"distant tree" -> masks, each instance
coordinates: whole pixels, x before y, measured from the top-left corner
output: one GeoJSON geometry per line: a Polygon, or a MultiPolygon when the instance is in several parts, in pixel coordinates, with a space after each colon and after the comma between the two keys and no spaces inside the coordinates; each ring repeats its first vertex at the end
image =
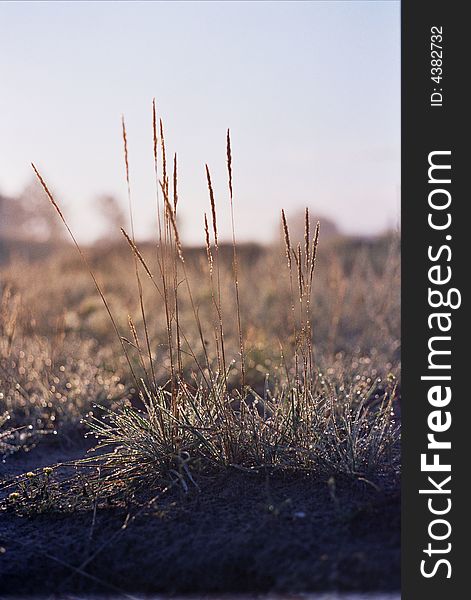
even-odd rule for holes
{"type": "Polygon", "coordinates": [[[14,239],[26,241],[43,242],[59,241],[64,239],[64,228],[42,187],[36,180],[32,180],[18,197],[14,198],[0,196],[0,239],[14,239]]]}
{"type": "Polygon", "coordinates": [[[11,198],[0,194],[0,241],[8,237],[9,223],[9,215],[12,210],[12,203],[15,201],[11,198]]]}
{"type": "Polygon", "coordinates": [[[117,240],[121,238],[120,229],[122,227],[126,227],[129,219],[118,200],[113,195],[102,195],[97,200],[97,208],[100,215],[105,222],[105,231],[100,240],[108,242],[117,240]]]}

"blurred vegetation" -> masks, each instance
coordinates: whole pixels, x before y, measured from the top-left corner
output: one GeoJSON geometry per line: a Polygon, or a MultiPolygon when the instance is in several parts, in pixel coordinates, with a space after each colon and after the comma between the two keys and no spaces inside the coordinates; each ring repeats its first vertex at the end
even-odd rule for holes
{"type": "MultiPolygon", "coordinates": [[[[63,429],[69,435],[96,403],[110,406],[127,395],[132,397],[134,386],[122,350],[99,296],[75,249],[66,244],[51,247],[46,242],[41,252],[35,252],[33,257],[17,254],[1,266],[0,377],[0,413],[7,411],[15,425],[31,424],[41,429],[63,429]]],[[[312,336],[316,368],[338,381],[359,378],[399,376],[400,358],[400,271],[399,238],[393,234],[370,239],[339,236],[323,242],[321,237],[312,296],[312,336]]],[[[245,342],[247,383],[259,393],[263,392],[268,373],[272,381],[283,378],[287,362],[291,371],[294,351],[289,280],[283,248],[247,244],[238,246],[240,269],[240,300],[245,342]]],[[[127,243],[123,240],[89,247],[85,251],[124,337],[131,343],[128,320],[130,314],[139,336],[143,337],[143,323],[135,277],[135,265],[127,243]]],[[[214,324],[205,248],[185,248],[187,270],[203,327],[208,353],[215,360],[214,324]]],[[[147,323],[157,379],[163,386],[169,379],[168,349],[164,308],[149,279],[142,278],[147,323]]],[[[229,383],[232,388],[240,384],[239,354],[230,246],[221,244],[219,250],[227,361],[236,360],[229,383]]],[[[180,300],[180,325],[191,346],[198,348],[198,338],[189,301],[183,294],[180,300]]],[[[140,244],[141,253],[157,272],[155,243],[140,244]]],[[[189,377],[196,377],[193,360],[187,359],[185,368],[189,377]]],[[[142,375],[138,353],[131,353],[134,369],[142,375]]]]}

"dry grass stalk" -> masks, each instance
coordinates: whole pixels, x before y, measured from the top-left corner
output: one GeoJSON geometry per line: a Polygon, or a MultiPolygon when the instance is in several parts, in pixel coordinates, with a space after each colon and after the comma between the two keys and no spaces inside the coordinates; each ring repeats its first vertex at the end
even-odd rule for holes
{"type": "Polygon", "coordinates": [[[52,205],[61,219],[71,239],[86,267],[91,277],[97,291],[110,319],[114,330],[120,342],[122,349],[130,370],[131,374],[138,389],[140,388],[140,384],[134,369],[128,352],[121,335],[116,321],[106,298],[86,257],[75,237],[58,205],[43,178],[36,167],[34,163],[31,163],[33,170],[52,205]]]}
{"type": "Polygon", "coordinates": [[[158,171],[157,165],[158,163],[158,156],[157,152],[158,146],[157,123],[156,114],[156,105],[155,98],[153,98],[152,105],[152,117],[153,139],[153,146],[154,166],[157,173],[158,171]]]}
{"type": "Polygon", "coordinates": [[[214,193],[209,168],[206,163],[205,167],[211,207],[212,219],[212,224],[214,239],[216,264],[217,282],[217,303],[215,300],[213,290],[213,284],[212,277],[210,277],[212,296],[217,315],[219,330],[219,335],[216,335],[216,340],[219,340],[220,348],[220,353],[218,347],[218,355],[219,371],[223,373],[226,377],[226,363],[224,341],[224,332],[222,310],[221,288],[220,277],[219,247],[218,240],[217,217],[214,193]]]}
{"type": "Polygon", "coordinates": [[[138,259],[142,265],[145,271],[152,283],[162,299],[163,301],[165,297],[149,267],[147,262],[142,255],[138,248],[136,244],[130,237],[124,229],[125,228],[121,228],[120,230],[129,245],[131,249],[138,259]]]}
{"type": "Polygon", "coordinates": [[[309,279],[312,284],[317,253],[318,244],[320,229],[320,222],[318,221],[316,225],[315,233],[312,245],[311,257],[310,262],[310,274],[309,279]]]}
{"type": "Polygon", "coordinates": [[[299,368],[298,345],[298,335],[296,319],[296,313],[294,291],[292,259],[292,249],[290,239],[288,224],[284,210],[282,209],[281,213],[282,219],[282,224],[284,236],[287,261],[289,275],[291,303],[291,310],[293,326],[294,349],[295,369],[295,375],[297,384],[299,381],[299,368]]]}
{"type": "MultiPolygon", "coordinates": [[[[152,103],[153,154],[154,158],[154,170],[156,190],[156,201],[158,230],[157,251],[157,258],[162,284],[164,309],[165,313],[167,337],[168,351],[170,363],[173,364],[173,357],[174,353],[173,344],[173,319],[171,307],[172,302],[170,292],[171,288],[176,289],[175,280],[175,274],[172,279],[171,270],[175,270],[175,267],[169,268],[169,262],[173,257],[169,255],[171,235],[170,225],[165,204],[161,205],[159,191],[160,187],[158,161],[158,157],[159,137],[157,129],[157,118],[155,98],[152,103]],[[164,221],[163,225],[161,215],[163,215],[164,221]]],[[[166,156],[163,124],[161,119],[159,119],[160,141],[160,145],[162,153],[162,158],[163,180],[167,187],[166,160],[166,156]]],[[[180,369],[181,353],[180,345],[177,341],[177,359],[180,379],[182,374],[180,369]]],[[[177,200],[176,181],[174,181],[174,205],[176,206],[177,200]]],[[[175,384],[174,377],[172,377],[172,397],[175,397],[175,384]]],[[[176,179],[176,158],[175,156],[174,167],[174,179],[176,179]]],[[[180,332],[177,332],[177,339],[179,340],[180,332]]]]}
{"type": "MultiPolygon", "coordinates": [[[[161,210],[159,194],[159,179],[158,156],[158,143],[157,122],[157,118],[155,98],[154,97],[152,104],[152,118],[153,140],[154,175],[155,179],[156,205],[157,213],[158,235],[157,245],[159,250],[162,240],[162,235],[161,210]]],[[[157,253],[161,275],[163,274],[163,267],[161,261],[161,252],[157,253]]]]}
{"type": "Polygon", "coordinates": [[[208,222],[207,215],[208,214],[204,213],[204,221],[205,237],[205,241],[209,270],[210,276],[212,276],[213,270],[213,258],[211,248],[208,222]]]}
{"type": "Polygon", "coordinates": [[[297,267],[298,286],[299,290],[299,302],[302,304],[304,293],[304,280],[302,268],[302,255],[301,246],[299,242],[296,249],[296,251],[294,254],[297,267]]]}
{"type": "Polygon", "coordinates": [[[290,282],[291,297],[292,301],[291,306],[293,318],[293,326],[295,333],[295,363],[296,373],[298,373],[298,353],[302,357],[304,386],[309,387],[312,383],[314,375],[314,358],[312,334],[311,309],[311,301],[313,280],[319,236],[319,224],[317,222],[312,242],[310,232],[310,218],[309,211],[306,207],[304,226],[304,244],[298,243],[295,250],[291,244],[288,225],[284,209],[281,215],[290,282]],[[296,267],[297,290],[299,311],[296,311],[295,306],[293,278],[293,260],[296,267]],[[297,324],[299,320],[299,329],[297,324]]]}
{"type": "Polygon", "coordinates": [[[163,182],[167,195],[168,193],[168,181],[166,165],[166,157],[165,142],[163,124],[162,119],[159,119],[160,133],[161,144],[162,154],[162,164],[163,182]]]}
{"type": "MultiPolygon", "coordinates": [[[[214,292],[213,269],[213,257],[211,247],[210,239],[209,226],[206,212],[204,215],[204,219],[205,241],[206,251],[209,273],[210,287],[212,303],[218,313],[217,303],[214,292]]],[[[215,341],[217,353],[217,358],[220,372],[222,368],[222,360],[221,356],[218,332],[217,325],[214,328],[215,341]]]]}
{"type": "Polygon", "coordinates": [[[236,296],[237,316],[239,340],[241,367],[242,381],[242,386],[245,387],[246,378],[245,367],[245,355],[241,322],[241,317],[239,291],[238,270],[238,261],[236,243],[233,198],[232,171],[232,157],[231,146],[230,129],[227,129],[226,146],[228,178],[228,182],[230,197],[231,219],[233,258],[233,269],[235,290],[236,296]]]}
{"type": "Polygon", "coordinates": [[[292,266],[291,257],[291,246],[288,226],[284,210],[282,209],[281,213],[282,217],[282,221],[284,236],[286,252],[288,267],[291,271],[292,266]]]}
{"type": "Polygon", "coordinates": [[[305,236],[304,234],[305,242],[305,266],[306,270],[309,270],[310,250],[310,227],[309,210],[306,206],[305,213],[305,236]]]}
{"type": "Polygon", "coordinates": [[[175,215],[177,211],[178,198],[177,183],[177,155],[175,152],[174,156],[173,169],[173,204],[175,215]]]}
{"type": "MultiPolygon", "coordinates": [[[[149,381],[149,374],[146,367],[143,356],[143,352],[140,343],[139,337],[134,323],[131,316],[132,315],[128,315],[128,323],[134,342],[135,347],[138,352],[139,362],[140,360],[141,367],[146,377],[146,381],[149,381]]],[[[155,379],[153,377],[152,381],[155,379]]]]}
{"type": "MultiPolygon", "coordinates": [[[[204,354],[210,380],[212,381],[213,377],[206,345],[204,338],[202,326],[194,300],[189,280],[181,242],[179,234],[175,215],[168,197],[168,194],[162,181],[160,181],[160,187],[163,194],[167,218],[168,218],[175,241],[176,249],[183,268],[184,277],[194,317],[196,322],[202,348],[204,354]]],[[[206,380],[206,376],[202,373],[206,380]]]]}
{"type": "Polygon", "coordinates": [[[160,182],[160,186],[163,193],[166,211],[166,214],[170,222],[176,244],[178,255],[180,259],[183,264],[185,263],[181,242],[176,221],[176,217],[171,204],[169,200],[165,185],[161,180],[160,182]]]}
{"type": "MultiPolygon", "coordinates": [[[[181,381],[183,378],[183,372],[181,348],[180,327],[179,307],[178,290],[178,262],[175,251],[173,254],[173,286],[174,300],[175,314],[177,354],[178,375],[181,381]]],[[[173,169],[173,203],[174,213],[176,216],[178,202],[177,169],[177,153],[174,154],[173,169]]]]}
{"type": "Polygon", "coordinates": [[[297,274],[299,294],[299,317],[300,325],[299,329],[300,333],[299,338],[299,349],[303,362],[303,367],[304,387],[307,388],[308,384],[308,372],[307,368],[308,362],[308,351],[309,341],[307,335],[306,322],[304,317],[305,313],[305,296],[306,298],[305,281],[303,271],[303,264],[301,244],[299,242],[294,255],[297,268],[297,274]]]}
{"type": "MultiPolygon", "coordinates": [[[[152,374],[152,383],[155,389],[157,385],[150,342],[150,340],[143,295],[142,284],[139,273],[138,264],[138,257],[134,252],[135,273],[138,290],[139,304],[144,328],[148,361],[151,374],[152,374]]],[[[134,223],[131,190],[129,170],[128,145],[127,140],[127,135],[124,116],[122,116],[122,133],[124,152],[125,166],[125,170],[127,186],[128,201],[132,240],[135,247],[135,238],[134,223]]],[[[143,355],[141,359],[144,364],[143,355]]],[[[146,369],[143,370],[147,373],[146,369]]]]}
{"type": "Polygon", "coordinates": [[[319,220],[316,225],[308,266],[309,266],[308,289],[306,300],[306,308],[307,330],[310,343],[309,350],[309,360],[311,376],[313,376],[314,368],[314,349],[312,328],[311,309],[311,304],[312,288],[315,266],[316,262],[320,228],[319,220]]]}

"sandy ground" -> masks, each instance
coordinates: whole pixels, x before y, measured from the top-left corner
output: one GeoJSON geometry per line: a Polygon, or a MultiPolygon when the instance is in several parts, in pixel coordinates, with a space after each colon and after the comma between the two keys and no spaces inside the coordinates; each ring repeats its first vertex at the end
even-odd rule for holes
{"type": "MultiPolygon", "coordinates": [[[[334,490],[324,481],[305,476],[265,476],[231,472],[221,476],[199,479],[200,491],[195,489],[186,494],[175,488],[165,494],[151,508],[140,511],[129,524],[127,509],[110,507],[93,512],[43,514],[23,518],[6,511],[0,514],[0,598],[14,597],[91,598],[98,594],[101,598],[132,597],[177,597],[182,594],[200,598],[220,598],[222,594],[243,599],[262,597],[253,594],[274,593],[266,599],[353,600],[396,600],[400,584],[400,495],[397,481],[381,481],[381,491],[365,483],[336,480],[334,490]],[[341,592],[380,592],[372,595],[336,595],[341,592]]],[[[29,453],[12,456],[1,466],[0,477],[4,480],[30,469],[83,456],[84,445],[66,448],[45,443],[29,453]]]]}

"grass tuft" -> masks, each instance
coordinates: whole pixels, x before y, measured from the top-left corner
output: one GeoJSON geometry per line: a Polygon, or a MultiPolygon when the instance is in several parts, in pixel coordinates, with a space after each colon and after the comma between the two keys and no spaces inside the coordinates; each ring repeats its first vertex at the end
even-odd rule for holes
{"type": "MultiPolygon", "coordinates": [[[[360,252],[357,263],[350,265],[351,302],[357,318],[342,324],[348,334],[340,342],[337,338],[343,317],[344,299],[349,298],[345,267],[335,258],[316,292],[320,223],[313,227],[306,207],[303,235],[292,235],[284,209],[280,214],[286,259],[286,276],[276,265],[273,252],[263,254],[259,267],[244,259],[244,263],[254,282],[276,272],[270,294],[249,302],[240,283],[240,260],[235,231],[233,165],[230,131],[225,137],[232,240],[227,252],[218,235],[217,205],[209,167],[205,165],[212,224],[204,214],[204,263],[182,243],[177,220],[178,194],[177,155],[173,158],[173,173],[169,181],[162,119],[157,118],[155,99],[152,105],[153,150],[157,207],[157,242],[150,251],[137,246],[134,234],[127,133],[123,117],[122,130],[131,230],[120,229],[132,253],[138,295],[129,291],[139,315],[135,319],[129,310],[113,310],[113,304],[69,226],[57,202],[36,166],[32,168],[85,264],[108,315],[130,376],[128,386],[121,385],[122,403],[111,402],[112,393],[92,411],[82,411],[91,433],[98,439],[94,454],[74,464],[87,472],[88,497],[126,495],[161,485],[180,485],[184,491],[198,487],[198,476],[226,470],[310,472],[322,476],[341,474],[357,478],[372,478],[398,469],[400,428],[395,414],[399,387],[394,377],[385,374],[395,369],[390,355],[379,378],[377,367],[365,375],[372,360],[361,349],[348,353],[345,349],[362,335],[347,328],[355,325],[362,310],[372,310],[362,287],[359,293],[353,282],[366,280],[366,274],[382,281],[377,291],[384,316],[369,312],[363,320],[381,325],[384,338],[390,339],[389,331],[395,327],[386,323],[391,297],[387,282],[396,283],[393,267],[374,275],[372,264],[365,265],[360,252]],[[264,328],[256,329],[254,311],[268,314],[264,328]],[[209,271],[206,283],[201,282],[201,265],[209,271]],[[131,340],[122,335],[123,326],[129,328],[131,340]]],[[[18,312],[16,307],[1,333],[3,368],[15,369],[18,363],[11,359],[18,312]]],[[[29,493],[49,504],[49,473],[33,491],[31,480],[19,494],[29,493]]],[[[107,283],[120,296],[129,288],[127,276],[107,283]]],[[[9,448],[14,429],[0,433],[0,450],[9,448]]],[[[378,356],[382,333],[370,345],[371,355],[378,356]]],[[[60,383],[48,384],[48,393],[55,393],[60,383]]],[[[8,290],[2,304],[12,302],[8,290]]]]}

